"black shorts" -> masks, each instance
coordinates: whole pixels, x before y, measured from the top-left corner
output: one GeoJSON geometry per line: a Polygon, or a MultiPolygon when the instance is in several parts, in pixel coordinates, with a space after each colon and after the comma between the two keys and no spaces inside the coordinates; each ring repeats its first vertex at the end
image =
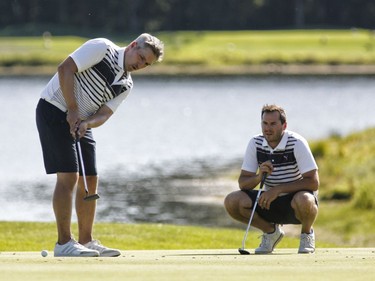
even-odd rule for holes
{"type": "MultiPolygon", "coordinates": [[[[69,125],[66,119],[66,113],[43,99],[40,99],[36,109],[36,122],[38,130],[43,153],[44,165],[47,174],[60,173],[78,172],[82,175],[78,159],[76,144],[74,139],[71,135],[69,125]]],[[[80,140],[86,175],[97,175],[96,162],[96,144],[93,138],[92,130],[88,129],[85,134],[80,140]]]]}
{"type": "MultiPolygon", "coordinates": [[[[295,193],[290,193],[279,197],[272,202],[269,210],[263,209],[257,205],[256,210],[257,214],[265,220],[272,223],[283,224],[302,224],[295,216],[294,210],[291,206],[291,202],[294,196],[297,192],[295,193]]],[[[244,190],[245,193],[251,198],[252,202],[255,202],[259,190],[244,190]]],[[[318,206],[318,198],[314,195],[315,199],[315,202],[318,206]]],[[[313,192],[310,193],[313,194],[313,192]]]]}

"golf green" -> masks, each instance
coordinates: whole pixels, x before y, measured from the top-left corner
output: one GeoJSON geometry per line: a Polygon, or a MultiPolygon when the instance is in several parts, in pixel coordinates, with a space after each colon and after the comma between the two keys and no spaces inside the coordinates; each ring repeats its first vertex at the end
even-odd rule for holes
{"type": "Polygon", "coordinates": [[[375,274],[375,248],[320,248],[313,254],[302,255],[296,253],[296,249],[276,249],[272,255],[240,255],[236,249],[215,250],[152,250],[124,251],[120,257],[114,258],[55,258],[51,252],[47,257],[42,257],[39,252],[0,252],[0,280],[24,281],[43,280],[68,280],[72,281],[99,280],[200,280],[208,281],[213,280],[217,281],[224,280],[325,280],[333,281],[338,280],[374,280],[375,274]]]}

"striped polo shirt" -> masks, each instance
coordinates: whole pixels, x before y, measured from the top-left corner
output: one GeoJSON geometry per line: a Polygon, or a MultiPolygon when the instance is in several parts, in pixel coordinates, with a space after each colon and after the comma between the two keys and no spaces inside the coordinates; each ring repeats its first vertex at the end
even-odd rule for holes
{"type": "MultiPolygon", "coordinates": [[[[88,41],[70,55],[77,65],[78,71],[74,76],[74,92],[78,105],[80,117],[84,119],[92,115],[102,106],[106,105],[114,112],[130,92],[133,86],[131,75],[124,70],[124,62],[125,48],[121,48],[109,40],[102,38],[96,38],[88,41]]],[[[63,111],[67,111],[67,106],[61,90],[58,73],[56,73],[42,92],[41,97],[54,105],[63,111]]]]}
{"type": "Polygon", "coordinates": [[[297,181],[302,179],[302,174],[318,168],[307,142],[303,137],[298,134],[291,131],[285,130],[282,138],[278,146],[274,149],[271,148],[263,135],[255,135],[249,142],[246,151],[242,166],[242,170],[254,173],[256,173],[260,165],[261,164],[266,161],[271,161],[273,165],[274,169],[271,175],[268,175],[265,182],[265,190],[281,184],[297,181]]]}

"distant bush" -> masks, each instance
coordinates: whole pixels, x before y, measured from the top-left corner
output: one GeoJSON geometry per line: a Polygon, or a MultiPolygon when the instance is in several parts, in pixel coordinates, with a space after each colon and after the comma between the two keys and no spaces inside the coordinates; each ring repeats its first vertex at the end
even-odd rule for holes
{"type": "Polygon", "coordinates": [[[311,150],[315,158],[320,158],[324,157],[327,153],[329,149],[328,144],[326,141],[318,141],[314,143],[310,144],[311,150]]]}
{"type": "Polygon", "coordinates": [[[372,175],[370,175],[369,180],[366,180],[360,181],[360,185],[358,186],[353,199],[353,203],[356,208],[361,209],[375,209],[375,177],[373,173],[372,175]]]}
{"type": "Polygon", "coordinates": [[[320,191],[320,198],[323,200],[350,200],[355,208],[368,209],[375,209],[375,127],[361,132],[352,134],[346,137],[340,138],[336,136],[320,141],[311,144],[312,151],[318,162],[321,186],[320,191]]]}

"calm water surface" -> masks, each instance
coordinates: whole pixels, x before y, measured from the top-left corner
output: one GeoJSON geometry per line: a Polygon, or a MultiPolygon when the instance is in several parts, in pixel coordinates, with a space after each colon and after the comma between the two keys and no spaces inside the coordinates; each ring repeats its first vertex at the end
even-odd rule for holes
{"type": "MultiPolygon", "coordinates": [[[[228,192],[237,188],[235,180],[220,180],[223,171],[229,168],[239,171],[246,146],[250,137],[260,131],[260,108],[267,103],[276,103],[286,107],[288,118],[288,129],[297,131],[309,140],[319,139],[334,134],[346,135],[375,125],[375,119],[371,116],[375,101],[375,80],[371,77],[268,77],[160,78],[150,78],[134,76],[134,90],[108,123],[94,130],[98,153],[98,166],[101,178],[99,191],[102,197],[98,203],[98,220],[128,222],[142,221],[182,223],[226,226],[232,223],[223,210],[222,199],[228,192]]],[[[45,176],[35,121],[34,112],[41,90],[48,81],[49,77],[18,78],[0,78],[0,96],[2,100],[1,121],[2,133],[0,151],[0,181],[1,203],[0,220],[53,221],[51,202],[55,176],[45,176]]]]}

